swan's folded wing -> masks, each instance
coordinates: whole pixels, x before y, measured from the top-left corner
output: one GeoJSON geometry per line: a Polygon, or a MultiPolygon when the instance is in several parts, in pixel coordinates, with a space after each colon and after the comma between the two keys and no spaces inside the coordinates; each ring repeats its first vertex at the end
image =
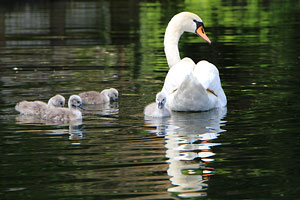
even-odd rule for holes
{"type": "Polygon", "coordinates": [[[198,62],[193,72],[196,77],[197,77],[198,81],[202,84],[205,89],[216,90],[220,85],[220,81],[218,69],[217,70],[216,66],[206,61],[201,61],[199,62],[198,62]]]}
{"type": "Polygon", "coordinates": [[[172,93],[179,88],[179,87],[188,74],[192,71],[195,65],[195,64],[192,60],[188,58],[184,58],[170,69],[165,79],[163,90],[168,95],[172,93]]]}
{"type": "Polygon", "coordinates": [[[198,62],[193,72],[194,76],[195,75],[206,91],[214,95],[219,99],[218,101],[220,105],[217,106],[219,107],[226,106],[227,102],[226,97],[221,85],[221,81],[220,79],[219,72],[216,66],[206,61],[201,61],[199,62],[198,62]]]}

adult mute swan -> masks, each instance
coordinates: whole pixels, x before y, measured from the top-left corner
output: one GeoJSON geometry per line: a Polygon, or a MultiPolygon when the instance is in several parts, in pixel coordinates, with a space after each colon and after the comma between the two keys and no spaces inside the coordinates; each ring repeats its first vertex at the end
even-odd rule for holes
{"type": "Polygon", "coordinates": [[[168,64],[170,69],[166,77],[162,91],[167,94],[167,100],[166,107],[174,111],[203,111],[226,106],[227,102],[225,94],[222,88],[218,70],[214,65],[206,61],[201,61],[195,64],[192,59],[188,58],[181,59],[179,54],[178,45],[180,36],[185,32],[191,32],[203,38],[206,42],[211,43],[204,30],[204,25],[200,17],[195,14],[188,12],[181,12],[173,17],[166,28],[164,40],[164,48],[168,64]]]}

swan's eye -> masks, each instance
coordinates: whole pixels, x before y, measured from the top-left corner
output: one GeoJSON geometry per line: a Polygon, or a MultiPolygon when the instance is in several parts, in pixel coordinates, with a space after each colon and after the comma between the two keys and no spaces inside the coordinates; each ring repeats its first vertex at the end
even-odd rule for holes
{"type": "Polygon", "coordinates": [[[197,28],[195,29],[198,29],[201,25],[204,29],[204,25],[203,22],[200,22],[196,20],[192,20],[196,23],[197,28]]]}

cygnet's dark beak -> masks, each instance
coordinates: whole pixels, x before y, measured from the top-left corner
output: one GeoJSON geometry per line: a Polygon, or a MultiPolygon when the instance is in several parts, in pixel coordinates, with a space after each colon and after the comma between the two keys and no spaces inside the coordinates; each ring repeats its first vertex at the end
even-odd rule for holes
{"type": "Polygon", "coordinates": [[[161,109],[163,108],[163,103],[162,102],[158,102],[158,108],[161,109]]]}
{"type": "Polygon", "coordinates": [[[86,109],[81,103],[78,107],[82,109],[82,110],[86,110],[86,109]]]}
{"type": "Polygon", "coordinates": [[[118,101],[118,97],[117,97],[112,100],[114,101],[118,101]]]}

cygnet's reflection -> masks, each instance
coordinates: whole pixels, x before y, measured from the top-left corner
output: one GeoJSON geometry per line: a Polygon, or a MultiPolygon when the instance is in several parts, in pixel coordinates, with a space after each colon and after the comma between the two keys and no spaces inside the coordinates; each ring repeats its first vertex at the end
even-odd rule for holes
{"type": "Polygon", "coordinates": [[[94,114],[105,115],[115,115],[119,113],[119,106],[118,102],[113,102],[109,103],[109,102],[107,103],[99,104],[85,105],[86,111],[84,113],[94,114]]]}
{"type": "MultiPolygon", "coordinates": [[[[74,125],[76,124],[70,124],[69,127],[69,140],[76,141],[82,140],[83,138],[83,131],[82,131],[84,127],[85,126],[80,127],[81,123],[80,125],[78,124],[74,125]]],[[[79,144],[81,143],[77,143],[75,144],[79,144]]]]}
{"type": "Polygon", "coordinates": [[[213,169],[207,166],[207,162],[214,162],[213,156],[215,155],[212,150],[212,146],[220,145],[220,143],[214,143],[213,140],[217,138],[222,131],[221,126],[225,123],[221,121],[226,114],[226,108],[216,109],[210,111],[193,113],[179,112],[173,112],[171,118],[153,119],[155,118],[145,118],[146,126],[156,126],[156,133],[160,136],[165,136],[166,142],[166,156],[168,159],[169,167],[167,171],[172,185],[168,190],[169,192],[173,192],[180,197],[193,197],[206,196],[206,191],[207,189],[209,176],[213,174],[213,169]]]}
{"type": "Polygon", "coordinates": [[[74,144],[81,144],[77,141],[82,140],[83,138],[83,130],[84,126],[82,126],[82,120],[74,120],[70,122],[66,123],[53,123],[55,122],[45,120],[38,116],[24,115],[17,115],[16,118],[16,122],[17,124],[30,125],[42,125],[40,124],[47,125],[58,125],[59,127],[58,129],[44,130],[42,131],[45,131],[47,135],[54,136],[64,135],[68,134],[69,136],[69,140],[71,140],[73,145],[74,144]],[[68,129],[65,128],[67,125],[68,129]],[[74,141],[78,142],[74,143],[74,141]]]}

